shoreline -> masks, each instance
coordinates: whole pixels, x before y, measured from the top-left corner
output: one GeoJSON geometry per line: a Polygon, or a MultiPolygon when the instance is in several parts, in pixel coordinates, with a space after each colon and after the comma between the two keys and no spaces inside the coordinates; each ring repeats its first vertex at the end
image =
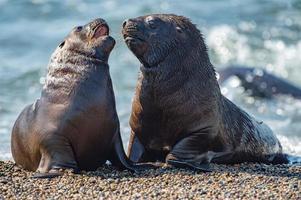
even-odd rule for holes
{"type": "Polygon", "coordinates": [[[117,171],[109,166],[104,166],[95,171],[78,174],[74,174],[70,172],[65,172],[63,176],[51,179],[32,179],[33,172],[29,172],[22,169],[10,161],[0,161],[0,199],[43,199],[47,198],[52,199],[123,199],[141,198],[154,199],[204,199],[301,199],[301,166],[253,164],[221,165],[212,164],[213,172],[208,173],[198,172],[183,169],[167,168],[161,168],[154,170],[149,170],[138,174],[134,174],[128,171],[117,171]]]}

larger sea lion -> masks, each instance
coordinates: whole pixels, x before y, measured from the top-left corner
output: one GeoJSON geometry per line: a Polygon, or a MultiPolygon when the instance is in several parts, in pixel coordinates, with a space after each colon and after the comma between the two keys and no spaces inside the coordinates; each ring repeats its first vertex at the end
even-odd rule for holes
{"type": "Polygon", "coordinates": [[[289,162],[282,152],[281,144],[268,126],[256,120],[221,94],[214,68],[211,64],[203,38],[199,30],[187,18],[171,14],[154,14],[126,20],[123,24],[123,36],[127,45],[141,63],[141,71],[133,100],[130,121],[132,132],[128,152],[130,158],[135,162],[156,161],[165,161],[172,165],[180,167],[190,167],[202,170],[208,170],[208,163],[233,163],[248,162],[281,163],[289,162]]]}
{"type": "Polygon", "coordinates": [[[14,160],[19,165],[28,170],[37,171],[36,177],[49,177],[57,175],[57,169],[64,168],[68,168],[76,170],[93,170],[100,166],[109,160],[116,166],[133,170],[139,168],[133,166],[126,156],[123,149],[119,128],[119,120],[116,112],[115,103],[115,99],[110,76],[108,61],[109,55],[115,44],[115,40],[109,35],[109,28],[104,19],[97,19],[85,25],[75,27],[58,47],[52,55],[48,67],[48,71],[45,84],[42,91],[41,96],[35,103],[28,106],[21,113],[16,121],[12,131],[11,149],[14,160]]]}

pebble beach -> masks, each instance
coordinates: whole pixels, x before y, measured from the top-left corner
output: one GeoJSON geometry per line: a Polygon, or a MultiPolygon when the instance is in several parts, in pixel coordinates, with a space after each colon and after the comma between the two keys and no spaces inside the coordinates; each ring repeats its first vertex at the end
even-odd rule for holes
{"type": "Polygon", "coordinates": [[[32,178],[33,172],[29,172],[22,169],[10,161],[0,161],[0,199],[107,199],[301,199],[301,166],[281,165],[249,164],[231,165],[212,165],[213,172],[206,173],[165,167],[154,170],[150,170],[137,174],[126,171],[118,171],[109,166],[105,166],[95,171],[89,172],[82,172],[78,175],[71,172],[65,171],[62,176],[50,179],[38,179],[32,178]]]}

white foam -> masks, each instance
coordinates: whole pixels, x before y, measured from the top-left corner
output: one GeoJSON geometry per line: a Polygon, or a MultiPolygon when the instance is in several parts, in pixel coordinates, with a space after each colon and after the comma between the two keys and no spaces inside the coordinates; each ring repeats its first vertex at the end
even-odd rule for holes
{"type": "MultiPolygon", "coordinates": [[[[221,25],[210,28],[207,34],[206,41],[212,58],[217,65],[224,65],[232,63],[263,67],[268,71],[284,78],[289,78],[289,80],[301,86],[301,80],[299,76],[301,69],[300,65],[301,61],[301,40],[297,41],[293,44],[287,44],[283,41],[278,39],[270,39],[270,37],[261,41],[260,46],[255,49],[251,46],[258,46],[256,42],[247,38],[249,38],[245,34],[240,32],[236,27],[227,25],[221,25]]],[[[248,30],[253,30],[254,24],[252,24],[248,30]]],[[[240,24],[247,24],[250,22],[243,22],[240,24]]]]}
{"type": "Polygon", "coordinates": [[[274,57],[271,60],[271,61],[267,67],[267,70],[276,74],[279,76],[286,78],[289,78],[289,80],[294,82],[297,84],[301,84],[301,81],[299,76],[301,68],[300,69],[301,59],[301,41],[297,41],[294,45],[288,45],[283,42],[284,41],[278,40],[266,40],[264,43],[264,47],[270,52],[268,53],[274,57]]]}
{"type": "Polygon", "coordinates": [[[221,26],[213,27],[209,32],[206,41],[210,49],[215,55],[215,56],[218,60],[217,62],[225,64],[235,60],[235,61],[239,63],[243,63],[251,53],[251,51],[248,45],[247,46],[248,41],[247,37],[239,34],[235,29],[228,25],[219,25],[221,26]]]}
{"type": "Polygon", "coordinates": [[[290,154],[295,155],[301,155],[301,143],[300,138],[293,137],[289,137],[281,135],[279,135],[277,136],[281,143],[283,147],[283,151],[290,154]]]}
{"type": "Polygon", "coordinates": [[[12,154],[10,152],[4,151],[0,151],[0,160],[12,160],[12,154]]]}

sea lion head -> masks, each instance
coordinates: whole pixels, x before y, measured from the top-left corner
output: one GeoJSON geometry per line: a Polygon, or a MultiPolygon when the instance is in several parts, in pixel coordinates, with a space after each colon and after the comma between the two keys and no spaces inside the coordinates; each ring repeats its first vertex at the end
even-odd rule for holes
{"type": "Polygon", "coordinates": [[[69,51],[80,54],[87,57],[98,59],[103,61],[107,61],[110,53],[113,48],[115,44],[115,40],[109,35],[109,27],[105,20],[98,18],[82,26],[78,26],[72,29],[72,30],[67,36],[64,41],[60,43],[56,51],[60,51],[64,50],[69,51]]]}
{"type": "Polygon", "coordinates": [[[184,57],[186,53],[190,52],[192,50],[197,50],[193,47],[206,51],[206,47],[201,34],[194,24],[192,24],[188,18],[171,14],[153,14],[125,20],[123,24],[122,34],[126,43],[129,48],[145,67],[155,67],[166,60],[170,55],[175,53],[178,54],[171,57],[184,57]]]}

